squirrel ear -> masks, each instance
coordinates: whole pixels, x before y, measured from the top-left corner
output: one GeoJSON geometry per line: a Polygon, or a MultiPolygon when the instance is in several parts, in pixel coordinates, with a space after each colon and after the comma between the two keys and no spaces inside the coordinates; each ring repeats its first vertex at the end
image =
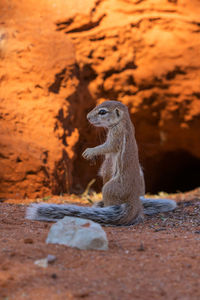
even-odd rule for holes
{"type": "Polygon", "coordinates": [[[120,112],[118,108],[115,109],[115,110],[117,117],[120,117],[120,112]]]}

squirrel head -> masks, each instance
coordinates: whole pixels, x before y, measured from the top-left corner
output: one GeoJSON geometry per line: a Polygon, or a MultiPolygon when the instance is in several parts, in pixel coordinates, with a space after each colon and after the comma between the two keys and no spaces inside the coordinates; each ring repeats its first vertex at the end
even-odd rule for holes
{"type": "Polygon", "coordinates": [[[114,101],[106,101],[97,106],[91,111],[88,113],[87,118],[89,122],[93,125],[97,127],[111,128],[116,125],[123,120],[128,113],[128,110],[126,106],[120,102],[116,101],[112,100],[114,101]]]}

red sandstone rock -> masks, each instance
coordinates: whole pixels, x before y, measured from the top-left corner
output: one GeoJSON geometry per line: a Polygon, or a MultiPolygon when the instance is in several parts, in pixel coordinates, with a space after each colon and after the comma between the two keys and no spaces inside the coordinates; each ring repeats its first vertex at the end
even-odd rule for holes
{"type": "Polygon", "coordinates": [[[198,185],[200,165],[200,34],[199,18],[200,12],[199,1],[128,1],[124,0],[92,1],[23,1],[13,1],[8,5],[5,0],[1,5],[0,60],[0,109],[1,113],[0,126],[0,140],[1,188],[0,197],[35,197],[53,193],[58,194],[83,187],[95,176],[97,167],[93,168],[80,157],[84,148],[100,143],[95,129],[90,128],[85,118],[86,113],[98,102],[108,99],[117,99],[128,105],[135,125],[141,160],[144,168],[148,190],[153,191],[165,189],[172,190],[181,188],[181,184],[190,189],[189,180],[198,185]]]}

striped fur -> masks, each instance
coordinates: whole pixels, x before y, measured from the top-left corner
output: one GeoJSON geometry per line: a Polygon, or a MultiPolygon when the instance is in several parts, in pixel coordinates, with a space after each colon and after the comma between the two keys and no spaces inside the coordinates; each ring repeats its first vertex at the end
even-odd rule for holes
{"type": "Polygon", "coordinates": [[[140,197],[140,199],[142,202],[144,209],[144,214],[149,215],[158,214],[156,213],[165,212],[173,211],[176,207],[177,206],[175,201],[168,199],[156,199],[150,198],[140,197]]]}
{"type": "Polygon", "coordinates": [[[110,206],[101,208],[99,207],[83,207],[75,205],[64,205],[50,204],[43,203],[39,204],[33,204],[28,207],[26,214],[26,218],[31,220],[48,221],[55,221],[62,218],[66,216],[72,216],[89,219],[98,223],[106,225],[130,225],[130,223],[135,223],[135,220],[126,224],[126,222],[123,222],[124,217],[127,213],[127,206],[126,204],[110,206]]]}
{"type": "MultiPolygon", "coordinates": [[[[33,204],[28,207],[26,214],[26,218],[31,220],[48,221],[56,221],[66,216],[72,216],[89,219],[98,223],[106,225],[132,225],[142,221],[141,217],[131,220],[127,221],[123,217],[127,215],[128,205],[125,204],[109,206],[101,208],[102,207],[83,207],[75,205],[59,204],[52,204],[42,203],[40,204],[33,204]]],[[[144,214],[148,215],[152,215],[161,212],[173,211],[176,207],[176,202],[172,200],[166,199],[155,199],[140,197],[144,207],[144,214]]]]}

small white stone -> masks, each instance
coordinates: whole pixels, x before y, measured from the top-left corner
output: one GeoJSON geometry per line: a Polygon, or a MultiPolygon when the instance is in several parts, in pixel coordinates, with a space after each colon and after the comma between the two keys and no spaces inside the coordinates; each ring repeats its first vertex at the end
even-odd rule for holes
{"type": "Polygon", "coordinates": [[[56,256],[49,254],[48,254],[46,259],[47,259],[48,264],[49,263],[51,263],[55,262],[56,258],[56,256]]]}
{"type": "Polygon", "coordinates": [[[48,266],[48,262],[47,258],[45,258],[43,259],[37,260],[33,263],[36,265],[43,268],[47,268],[48,266]]]}
{"type": "Polygon", "coordinates": [[[51,226],[46,242],[46,243],[61,244],[80,249],[87,249],[104,250],[108,250],[108,242],[107,237],[105,232],[100,225],[90,220],[79,218],[66,216],[51,226]]]}

